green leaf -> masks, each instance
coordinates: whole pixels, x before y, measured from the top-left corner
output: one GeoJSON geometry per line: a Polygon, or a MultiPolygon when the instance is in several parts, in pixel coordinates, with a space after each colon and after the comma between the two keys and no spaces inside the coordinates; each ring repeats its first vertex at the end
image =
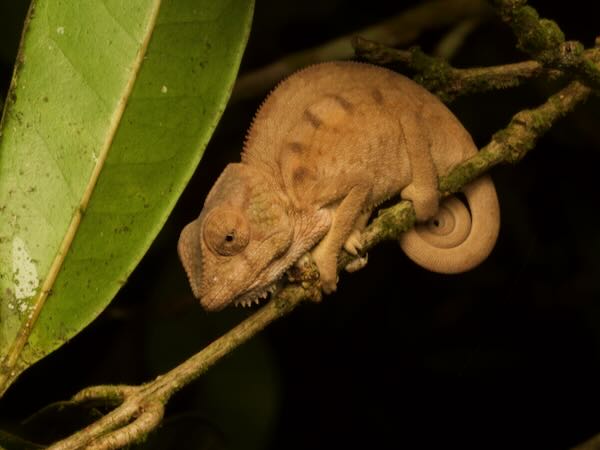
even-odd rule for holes
{"type": "Polygon", "coordinates": [[[6,389],[22,371],[78,333],[105,308],[151,244],[193,172],[230,95],[250,26],[254,0],[33,0],[3,120],[0,142],[0,360],[0,394],[6,389]]]}

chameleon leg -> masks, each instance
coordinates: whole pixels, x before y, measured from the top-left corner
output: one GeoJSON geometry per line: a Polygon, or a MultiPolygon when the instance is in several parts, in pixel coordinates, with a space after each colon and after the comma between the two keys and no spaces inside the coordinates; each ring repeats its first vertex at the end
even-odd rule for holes
{"type": "Polygon", "coordinates": [[[357,257],[348,264],[346,265],[345,270],[349,272],[354,272],[365,267],[368,261],[368,255],[358,255],[362,250],[361,235],[371,215],[371,210],[365,212],[358,218],[350,235],[344,244],[343,248],[349,253],[357,257]]]}
{"type": "Polygon", "coordinates": [[[345,242],[343,246],[344,250],[345,250],[352,255],[357,256],[362,249],[361,240],[361,234],[365,227],[371,214],[370,210],[362,213],[357,219],[354,225],[353,229],[345,242]]]}
{"type": "Polygon", "coordinates": [[[437,172],[431,154],[430,136],[427,134],[428,128],[418,121],[415,114],[407,114],[400,122],[404,138],[403,144],[408,155],[411,169],[411,182],[401,192],[401,198],[412,201],[415,211],[417,221],[424,221],[432,217],[437,213],[439,202],[437,172]]]}
{"type": "Polygon", "coordinates": [[[328,294],[336,290],[337,278],[337,261],[340,250],[353,231],[363,211],[371,192],[370,186],[366,184],[361,184],[353,187],[347,195],[342,200],[333,213],[333,217],[332,224],[328,232],[312,252],[312,256],[320,272],[321,283],[323,291],[328,294]]]}

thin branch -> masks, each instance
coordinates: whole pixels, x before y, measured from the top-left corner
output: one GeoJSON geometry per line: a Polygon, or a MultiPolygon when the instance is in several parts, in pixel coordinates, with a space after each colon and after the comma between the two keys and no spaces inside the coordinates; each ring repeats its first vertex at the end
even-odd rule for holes
{"type": "MultiPolygon", "coordinates": [[[[447,102],[454,100],[457,96],[508,88],[518,86],[524,82],[542,76],[556,78],[563,75],[562,71],[546,68],[538,61],[528,61],[496,66],[462,69],[454,68],[443,59],[427,55],[416,47],[409,50],[398,50],[379,43],[356,36],[353,41],[357,56],[376,64],[400,63],[418,73],[416,80],[442,99],[447,102]]],[[[585,58],[596,63],[600,62],[600,47],[584,51],[585,58]]]]}
{"type": "Polygon", "coordinates": [[[535,9],[528,5],[526,0],[494,0],[502,19],[513,29],[518,41],[517,47],[528,53],[546,67],[567,71],[598,92],[600,92],[600,68],[585,54],[583,45],[576,41],[565,41],[565,36],[557,23],[549,19],[541,18],[535,9]]]}
{"type": "MultiPolygon", "coordinates": [[[[96,422],[63,440],[49,447],[49,450],[74,450],[89,445],[93,442],[117,442],[121,445],[135,441],[142,436],[130,433],[135,429],[143,430],[143,434],[150,430],[143,427],[139,428],[129,426],[140,420],[147,420],[141,412],[149,405],[164,405],[173,394],[197,378],[223,357],[255,335],[273,321],[289,313],[303,300],[314,297],[319,287],[315,282],[309,287],[305,281],[306,288],[299,284],[289,285],[272,300],[254,314],[221,337],[210,344],[201,351],[164,375],[158,377],[153,381],[138,387],[132,386],[98,386],[86,389],[74,396],[73,401],[82,401],[99,400],[104,394],[113,399],[120,397],[124,399],[121,405],[96,422]],[[125,441],[123,436],[130,440],[125,441]],[[124,432],[122,427],[127,427],[124,432]]],[[[121,448],[108,446],[103,449],[121,448]]]]}
{"type": "MultiPolygon", "coordinates": [[[[162,408],[173,394],[194,380],[224,356],[251,338],[273,321],[288,314],[301,302],[308,299],[315,300],[320,299],[320,289],[313,264],[308,261],[294,278],[303,282],[289,284],[267,304],[226,334],[186,361],[166,374],[143,386],[101,386],[87,389],[76,395],[74,400],[91,401],[106,396],[113,400],[122,398],[124,403],[95,423],[48,448],[52,450],[71,450],[101,442],[101,449],[113,449],[136,440],[149,431],[157,424],[156,417],[162,416],[162,408]],[[153,407],[151,417],[143,413],[153,407]],[[157,404],[162,406],[159,412],[157,404]]],[[[439,180],[441,195],[445,196],[458,191],[466,184],[500,163],[517,163],[532,148],[539,137],[543,134],[559,119],[588,97],[590,89],[578,82],[572,82],[537,108],[517,113],[506,128],[496,133],[490,142],[476,155],[460,164],[448,174],[439,180]]],[[[400,234],[413,226],[415,221],[414,210],[410,202],[402,201],[396,205],[381,211],[363,233],[362,238],[364,251],[368,251],[383,240],[397,239],[400,234]]],[[[340,268],[349,263],[353,257],[345,253],[340,259],[340,268]]]]}
{"type": "MultiPolygon", "coordinates": [[[[72,402],[97,402],[103,399],[112,404],[120,403],[113,411],[79,432],[49,447],[54,450],[67,450],[85,447],[106,450],[115,449],[141,439],[158,425],[164,413],[164,406],[173,394],[194,380],[224,356],[251,338],[273,321],[288,314],[303,300],[321,300],[317,269],[309,256],[305,256],[290,274],[288,283],[271,301],[237,326],[180,365],[149,383],[139,386],[100,386],[83,390],[73,398],[72,402]]],[[[587,99],[592,89],[579,81],[573,81],[536,108],[516,113],[506,128],[494,134],[492,140],[474,156],[458,165],[449,173],[439,179],[440,195],[444,197],[460,190],[467,184],[500,163],[517,163],[534,147],[538,139],[560,118],[587,99]]],[[[430,78],[448,100],[464,89],[470,92],[485,84],[486,89],[498,88],[508,84],[517,84],[547,71],[542,62],[531,62],[477,69],[455,69],[416,50],[400,53],[378,45],[379,55],[402,56],[415,69],[430,73],[430,78]],[[493,82],[484,83],[486,77],[493,82]],[[437,64],[441,70],[434,70],[437,64]]],[[[411,202],[402,201],[396,205],[381,211],[363,233],[361,237],[364,251],[368,251],[383,240],[396,239],[416,222],[411,202]]],[[[580,57],[588,61],[598,61],[597,50],[589,50],[580,57]]],[[[344,252],[339,260],[339,268],[345,267],[354,258],[344,252]]],[[[500,4],[524,5],[523,1],[499,0],[500,4]]],[[[582,76],[586,82],[591,80],[582,76]]]]}
{"type": "Polygon", "coordinates": [[[121,428],[118,433],[104,435],[85,446],[89,450],[105,450],[118,449],[140,440],[160,424],[164,414],[164,408],[163,404],[157,401],[148,405],[140,416],[133,422],[121,428]]]}
{"type": "Polygon", "coordinates": [[[320,62],[331,60],[348,59],[354,56],[354,50],[350,44],[351,36],[358,34],[367,38],[392,46],[403,46],[415,41],[423,32],[455,23],[465,19],[486,17],[490,15],[491,10],[486,0],[432,0],[416,6],[378,24],[338,37],[319,46],[286,55],[284,58],[241,76],[237,81],[232,96],[232,101],[261,96],[280,80],[295,71],[303,67],[320,62]]]}

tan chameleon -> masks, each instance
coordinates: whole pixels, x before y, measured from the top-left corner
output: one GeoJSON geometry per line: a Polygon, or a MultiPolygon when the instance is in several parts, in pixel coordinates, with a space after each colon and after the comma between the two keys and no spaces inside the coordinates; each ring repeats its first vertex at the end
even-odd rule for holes
{"type": "Polygon", "coordinates": [[[499,230],[499,208],[495,189],[489,176],[478,179],[463,190],[469,209],[457,198],[446,199],[439,208],[437,177],[478,151],[469,134],[450,111],[433,95],[409,79],[386,69],[366,64],[347,62],[332,62],[311,66],[294,74],[279,84],[259,109],[247,136],[241,161],[227,166],[209,193],[200,216],[183,229],[177,249],[195,295],[206,310],[218,310],[234,302],[245,305],[265,296],[268,288],[309,249],[319,269],[323,291],[329,293],[336,289],[336,263],[342,247],[353,255],[360,251],[360,234],[375,206],[397,194],[413,202],[417,220],[425,223],[402,235],[400,243],[406,254],[424,268],[440,273],[456,273],[471,269],[486,258],[494,246],[499,230]]]}

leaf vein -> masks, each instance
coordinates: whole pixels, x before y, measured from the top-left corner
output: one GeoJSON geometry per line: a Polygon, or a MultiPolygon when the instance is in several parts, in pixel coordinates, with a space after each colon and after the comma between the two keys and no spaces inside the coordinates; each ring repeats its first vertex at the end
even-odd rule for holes
{"type": "Polygon", "coordinates": [[[72,68],[74,73],[77,74],[82,81],[85,86],[97,97],[107,110],[110,110],[109,104],[107,102],[100,94],[92,84],[83,74],[61,46],[59,41],[57,41],[50,33],[46,36],[50,41],[54,43],[56,47],[64,58],[64,59],[72,68]]]}
{"type": "Polygon", "coordinates": [[[105,0],[101,0],[100,3],[104,8],[104,9],[113,22],[117,24],[122,31],[134,42],[139,45],[141,43],[123,23],[119,19],[110,9],[106,3],[105,0]]]}

